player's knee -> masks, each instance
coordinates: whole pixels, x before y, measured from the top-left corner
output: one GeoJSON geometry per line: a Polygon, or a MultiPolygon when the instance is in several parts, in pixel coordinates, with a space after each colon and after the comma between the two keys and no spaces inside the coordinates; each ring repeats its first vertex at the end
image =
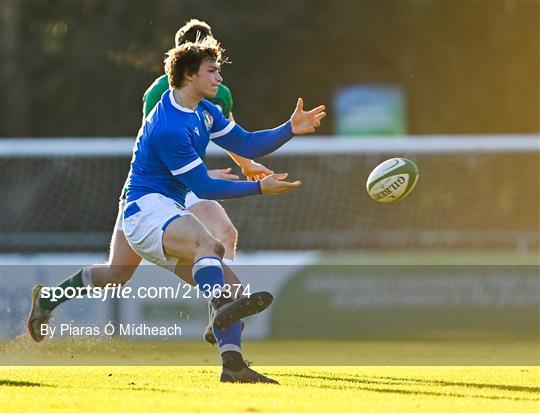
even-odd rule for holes
{"type": "Polygon", "coordinates": [[[206,236],[200,239],[198,244],[200,252],[196,256],[203,255],[210,255],[219,257],[221,260],[224,256],[225,252],[225,247],[221,242],[214,238],[210,236],[206,236]]]}
{"type": "Polygon", "coordinates": [[[213,236],[224,244],[227,249],[235,249],[236,244],[238,237],[238,232],[231,221],[223,207],[217,202],[213,200],[205,200],[204,203],[199,203],[193,207],[193,211],[195,214],[202,222],[207,224],[213,236]]]}
{"type": "Polygon", "coordinates": [[[238,231],[234,225],[229,221],[221,230],[219,235],[215,235],[224,245],[234,250],[236,246],[238,238],[238,231]]]}
{"type": "Polygon", "coordinates": [[[225,247],[220,241],[216,240],[215,239],[213,248],[215,255],[221,259],[223,259],[223,258],[225,254],[225,247]]]}

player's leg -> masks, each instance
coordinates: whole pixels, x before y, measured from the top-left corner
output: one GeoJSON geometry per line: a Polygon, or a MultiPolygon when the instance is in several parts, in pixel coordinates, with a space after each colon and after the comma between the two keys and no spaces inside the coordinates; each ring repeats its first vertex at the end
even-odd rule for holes
{"type": "Polygon", "coordinates": [[[231,299],[224,286],[223,270],[221,261],[225,250],[223,246],[195,216],[172,200],[160,194],[148,194],[127,205],[124,211],[124,232],[130,244],[140,256],[160,266],[176,266],[179,260],[192,262],[193,280],[215,308],[214,329],[220,350],[224,369],[224,381],[255,382],[271,381],[248,369],[241,355],[241,330],[239,320],[246,316],[258,313],[269,306],[272,300],[271,293],[254,293],[248,298],[231,299]]]}
{"type": "MultiPolygon", "coordinates": [[[[205,225],[213,236],[223,244],[225,251],[223,260],[226,283],[237,286],[241,286],[241,282],[238,276],[232,268],[236,254],[236,248],[238,233],[224,209],[217,201],[201,200],[200,202],[187,208],[205,225]]],[[[241,289],[237,291],[240,295],[243,290],[241,289]]]]}
{"type": "MultiPolygon", "coordinates": [[[[186,197],[185,204],[187,209],[191,211],[207,228],[214,237],[224,245],[225,251],[223,259],[225,276],[225,282],[229,284],[241,284],[241,281],[231,268],[235,261],[238,236],[238,232],[224,209],[218,202],[211,200],[200,199],[190,191],[186,197]]],[[[240,294],[243,290],[238,290],[240,294]]]]}
{"type": "Polygon", "coordinates": [[[236,248],[238,236],[238,232],[222,206],[217,201],[200,199],[196,198],[190,191],[186,200],[186,207],[207,227],[211,234],[223,244],[225,248],[224,258],[234,261],[236,254],[236,248]]]}
{"type": "Polygon", "coordinates": [[[179,260],[193,262],[193,280],[199,287],[211,300],[217,310],[214,321],[215,327],[226,328],[243,317],[260,312],[271,303],[272,297],[270,293],[254,293],[248,298],[230,299],[220,293],[224,291],[223,267],[221,261],[224,254],[224,246],[211,235],[207,228],[190,212],[171,199],[155,193],[146,195],[127,205],[124,211],[124,233],[131,246],[142,257],[158,265],[174,269],[179,260]],[[214,295],[212,288],[217,285],[219,291],[214,295]]]}
{"type": "Polygon", "coordinates": [[[108,284],[123,285],[127,283],[131,278],[142,259],[130,246],[124,234],[123,227],[123,213],[124,203],[121,201],[119,212],[111,240],[109,258],[106,264],[99,264],[89,267],[90,279],[91,285],[98,287],[104,287],[108,284]]]}
{"type": "Polygon", "coordinates": [[[226,315],[216,314],[214,321],[214,327],[225,328],[242,317],[260,312],[264,307],[267,300],[271,301],[271,294],[265,293],[258,303],[259,298],[254,294],[256,301],[250,301],[250,298],[242,298],[232,301],[230,288],[224,296],[224,283],[222,260],[224,253],[224,247],[194,215],[186,215],[174,219],[163,229],[162,244],[165,257],[177,258],[183,261],[191,261],[193,265],[192,272],[193,280],[204,293],[211,297],[211,301],[216,309],[221,307],[225,301],[237,304],[244,304],[246,308],[241,307],[231,311],[226,315]],[[217,293],[212,292],[212,287],[218,287],[217,293]]]}
{"type": "Polygon", "coordinates": [[[276,382],[248,368],[243,359],[241,352],[241,324],[239,320],[243,317],[260,312],[269,305],[272,296],[268,293],[255,293],[251,298],[230,299],[230,293],[224,292],[224,280],[221,260],[224,254],[224,247],[196,217],[188,215],[174,220],[165,229],[162,240],[165,255],[175,257],[184,261],[193,261],[193,280],[211,301],[212,306],[215,310],[214,325],[214,334],[218,342],[223,364],[223,370],[221,378],[222,382],[257,382],[276,383],[276,382]]]}
{"type": "Polygon", "coordinates": [[[34,287],[32,294],[32,305],[27,324],[30,335],[36,341],[41,341],[45,338],[41,333],[42,324],[48,324],[52,311],[61,304],[71,298],[62,294],[67,288],[71,287],[75,289],[92,286],[104,287],[108,284],[125,284],[131,277],[142,259],[139,255],[135,253],[128,243],[124,235],[122,227],[123,202],[120,202],[119,211],[111,240],[109,259],[107,263],[89,266],[81,268],[57,285],[58,289],[55,298],[41,298],[41,285],[34,287]]]}
{"type": "MultiPolygon", "coordinates": [[[[218,202],[211,200],[199,199],[193,192],[189,192],[186,196],[185,202],[186,208],[190,210],[207,228],[213,236],[223,244],[225,248],[225,252],[223,260],[224,277],[225,283],[234,288],[233,293],[237,296],[241,296],[244,291],[244,288],[238,276],[234,271],[232,267],[236,254],[236,250],[238,235],[237,231],[225,210],[218,202]]],[[[213,333],[212,322],[212,308],[209,306],[209,322],[204,331],[203,336],[204,340],[213,345],[217,343],[213,333]]],[[[242,331],[246,323],[242,320],[242,331]]]]}

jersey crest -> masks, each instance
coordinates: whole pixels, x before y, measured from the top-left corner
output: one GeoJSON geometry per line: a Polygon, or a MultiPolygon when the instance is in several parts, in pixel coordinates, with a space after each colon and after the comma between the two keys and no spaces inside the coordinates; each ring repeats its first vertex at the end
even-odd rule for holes
{"type": "Polygon", "coordinates": [[[209,112],[205,110],[202,114],[203,116],[204,123],[207,130],[210,131],[213,125],[214,121],[213,117],[212,116],[209,112]]]}

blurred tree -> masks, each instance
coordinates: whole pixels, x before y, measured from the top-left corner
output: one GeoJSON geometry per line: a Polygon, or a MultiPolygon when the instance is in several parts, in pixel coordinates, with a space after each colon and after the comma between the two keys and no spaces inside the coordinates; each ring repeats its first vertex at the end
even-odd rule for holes
{"type": "Polygon", "coordinates": [[[401,1],[397,2],[309,1],[284,2],[202,1],[165,2],[127,1],[1,1],[1,52],[2,60],[1,87],[5,97],[0,117],[0,136],[56,136],[135,135],[141,119],[141,96],[148,85],[162,70],[163,53],[173,46],[174,32],[190,17],[207,20],[223,43],[234,65],[224,67],[223,76],[235,95],[236,117],[248,128],[269,127],[289,116],[297,96],[304,96],[307,105],[329,104],[329,118],[320,131],[324,134],[332,133],[332,99],[336,88],[355,83],[389,83],[402,85],[407,92],[409,133],[495,133],[540,131],[539,75],[539,2],[510,0],[475,2],[401,1]]]}
{"type": "Polygon", "coordinates": [[[28,95],[26,85],[26,80],[24,76],[26,68],[20,58],[21,37],[20,24],[21,20],[20,15],[20,3],[9,1],[2,1],[0,4],[0,55],[2,63],[0,67],[0,77],[2,88],[4,94],[2,108],[0,112],[0,125],[2,125],[0,135],[28,135],[29,130],[27,129],[28,115],[28,95]],[[9,115],[7,110],[9,106],[9,115]]]}

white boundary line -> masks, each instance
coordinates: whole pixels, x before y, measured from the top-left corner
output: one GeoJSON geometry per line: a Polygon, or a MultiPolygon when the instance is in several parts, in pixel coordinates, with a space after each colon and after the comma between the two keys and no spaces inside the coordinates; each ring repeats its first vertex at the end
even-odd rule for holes
{"type": "MultiPolygon", "coordinates": [[[[352,137],[348,138],[329,136],[296,137],[282,148],[274,153],[281,156],[292,155],[347,154],[355,153],[362,154],[439,153],[460,153],[477,152],[488,153],[511,152],[540,152],[540,134],[515,134],[511,135],[450,135],[393,137],[389,136],[373,137],[352,137]]],[[[87,138],[68,137],[64,138],[0,138],[0,157],[50,157],[54,156],[75,157],[122,157],[131,155],[136,138],[120,137],[103,137],[87,138]]],[[[212,155],[224,154],[223,150],[211,142],[206,153],[212,155]]]]}

